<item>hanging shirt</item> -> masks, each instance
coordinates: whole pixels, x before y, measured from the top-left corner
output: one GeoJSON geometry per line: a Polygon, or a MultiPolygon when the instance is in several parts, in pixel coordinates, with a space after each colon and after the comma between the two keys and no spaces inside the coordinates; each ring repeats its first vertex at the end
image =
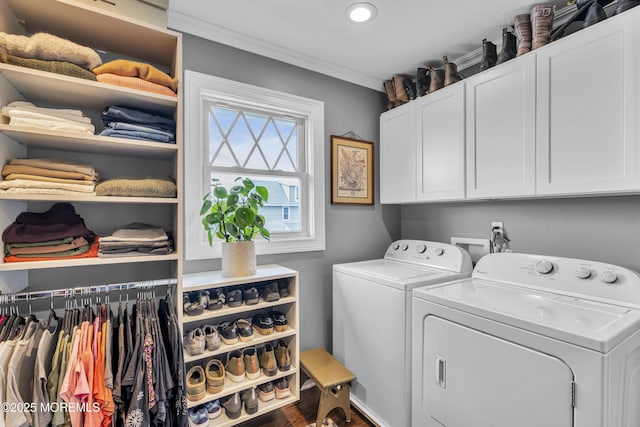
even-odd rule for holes
{"type": "MultiPolygon", "coordinates": [[[[11,404],[24,405],[25,401],[20,392],[20,379],[22,371],[22,365],[25,360],[28,360],[28,353],[33,340],[35,339],[36,333],[39,326],[38,322],[31,322],[28,326],[23,338],[18,340],[8,365],[7,372],[7,379],[5,393],[6,402],[11,404]]],[[[29,411],[23,411],[11,410],[5,413],[5,427],[25,427],[31,424],[31,415],[29,411]]],[[[33,364],[31,372],[33,373],[33,364]]]]}
{"type": "Polygon", "coordinates": [[[45,427],[52,421],[52,413],[49,411],[44,411],[46,405],[50,403],[49,396],[47,389],[47,372],[51,371],[53,349],[51,343],[58,336],[52,333],[48,328],[43,333],[38,346],[34,370],[33,393],[32,401],[35,406],[33,414],[33,427],[45,427]]]}

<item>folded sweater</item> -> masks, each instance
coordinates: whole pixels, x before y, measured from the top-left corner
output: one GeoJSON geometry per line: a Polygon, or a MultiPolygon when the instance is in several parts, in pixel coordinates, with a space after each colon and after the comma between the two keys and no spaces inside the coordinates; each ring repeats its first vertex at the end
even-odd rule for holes
{"type": "Polygon", "coordinates": [[[27,68],[79,78],[96,81],[96,77],[95,74],[88,70],[70,62],[56,61],[48,61],[37,59],[25,58],[7,54],[5,48],[0,48],[0,61],[9,64],[27,68]]]}
{"type": "Polygon", "coordinates": [[[15,165],[21,165],[54,170],[73,172],[77,172],[91,177],[98,178],[96,171],[92,166],[82,164],[54,158],[53,159],[39,158],[31,158],[27,159],[12,159],[8,164],[15,165]]]}
{"type": "Polygon", "coordinates": [[[173,78],[150,64],[122,59],[117,59],[103,64],[93,69],[93,72],[97,75],[106,73],[129,77],[135,77],[170,88],[173,92],[177,92],[178,83],[177,79],[173,78]]]}

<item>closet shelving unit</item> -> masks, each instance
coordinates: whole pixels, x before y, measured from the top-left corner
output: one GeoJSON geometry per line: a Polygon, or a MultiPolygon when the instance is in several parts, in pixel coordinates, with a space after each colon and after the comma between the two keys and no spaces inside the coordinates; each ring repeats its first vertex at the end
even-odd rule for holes
{"type": "MultiPolygon", "coordinates": [[[[0,105],[4,106],[13,101],[24,100],[43,107],[80,109],[90,118],[98,134],[103,126],[99,115],[108,105],[121,105],[174,117],[177,124],[175,144],[171,144],[10,126],[6,117],[0,117],[0,162],[2,166],[12,158],[53,157],[94,165],[103,179],[122,177],[171,177],[179,188],[177,198],[108,197],[0,194],[0,226],[3,230],[14,221],[19,213],[28,210],[44,211],[57,202],[72,202],[77,211],[84,219],[88,228],[100,236],[109,235],[116,229],[133,222],[146,222],[160,226],[173,233],[175,252],[167,255],[108,258],[90,258],[12,263],[0,263],[0,291],[9,292],[19,290],[30,284],[30,270],[98,266],[91,274],[107,278],[115,268],[129,280],[140,280],[139,274],[144,272],[143,280],[170,276],[179,278],[181,274],[182,174],[182,115],[181,86],[177,97],[163,95],[6,64],[0,62],[0,105]]],[[[102,56],[104,63],[120,57],[150,64],[181,80],[181,34],[74,0],[0,0],[0,32],[28,35],[37,32],[46,32],[94,49],[102,56]]],[[[52,283],[44,286],[59,287],[52,283]]]]}
{"type": "Polygon", "coordinates": [[[264,383],[287,377],[291,393],[288,397],[281,399],[274,399],[268,402],[259,401],[259,410],[254,414],[247,414],[243,408],[241,416],[236,419],[230,419],[223,414],[210,425],[229,426],[240,423],[295,402],[299,400],[300,379],[299,372],[299,342],[298,338],[299,316],[298,304],[299,272],[274,264],[259,266],[255,275],[243,277],[224,277],[220,271],[185,274],[182,280],[182,294],[220,288],[241,287],[264,284],[273,281],[286,281],[290,295],[273,302],[265,302],[261,297],[258,304],[250,305],[243,304],[237,307],[229,307],[225,304],[222,309],[210,311],[205,310],[201,315],[189,316],[179,312],[179,319],[184,335],[194,328],[208,324],[216,325],[223,321],[230,321],[242,318],[250,320],[254,314],[276,310],[286,315],[289,327],[286,331],[263,335],[254,330],[254,340],[229,345],[222,343],[219,349],[194,356],[185,351],[184,356],[186,370],[198,364],[204,367],[209,359],[217,357],[225,364],[228,352],[253,347],[259,347],[267,343],[275,343],[281,339],[287,342],[291,357],[291,369],[285,372],[279,371],[274,377],[268,377],[261,371],[258,378],[237,383],[225,380],[224,389],[219,393],[213,394],[207,393],[205,397],[198,401],[188,401],[188,407],[195,407],[204,403],[218,399],[222,401],[229,396],[264,383]]]}

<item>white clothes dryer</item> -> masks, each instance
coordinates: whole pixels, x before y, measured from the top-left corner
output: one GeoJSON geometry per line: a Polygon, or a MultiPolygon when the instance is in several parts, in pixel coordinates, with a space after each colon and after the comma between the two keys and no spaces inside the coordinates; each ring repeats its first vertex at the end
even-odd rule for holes
{"type": "Polygon", "coordinates": [[[474,270],[472,277],[442,285],[413,290],[413,388],[412,421],[414,427],[640,427],[640,275],[617,265],[582,260],[498,252],[481,258],[474,270]]]}
{"type": "Polygon", "coordinates": [[[417,287],[434,284],[470,276],[472,269],[471,257],[464,249],[444,243],[412,240],[400,240],[391,244],[382,259],[333,265],[333,356],[356,375],[351,388],[351,402],[379,425],[393,427],[409,427],[411,422],[411,291],[417,287]]]}

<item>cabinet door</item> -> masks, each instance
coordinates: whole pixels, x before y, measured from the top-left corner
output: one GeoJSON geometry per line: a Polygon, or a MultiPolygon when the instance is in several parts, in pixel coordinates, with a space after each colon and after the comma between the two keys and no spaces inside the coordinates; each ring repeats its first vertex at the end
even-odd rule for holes
{"type": "Polygon", "coordinates": [[[634,10],[629,13],[613,17],[541,49],[537,55],[538,88],[537,125],[538,194],[575,194],[616,192],[639,189],[639,151],[637,147],[637,117],[639,58],[639,31],[631,25],[640,20],[640,14],[634,10]]]}
{"type": "Polygon", "coordinates": [[[403,105],[382,114],[380,118],[380,199],[381,203],[402,203],[415,201],[416,178],[415,171],[415,147],[416,127],[415,106],[415,101],[403,105]]]}
{"type": "Polygon", "coordinates": [[[465,168],[464,155],[465,147],[464,114],[464,84],[460,83],[442,89],[419,99],[417,105],[417,199],[422,201],[463,199],[465,194],[465,168]]]}
{"type": "Polygon", "coordinates": [[[531,54],[512,60],[466,80],[467,178],[467,197],[472,199],[477,198],[493,198],[535,195],[535,55],[531,54]]]}

